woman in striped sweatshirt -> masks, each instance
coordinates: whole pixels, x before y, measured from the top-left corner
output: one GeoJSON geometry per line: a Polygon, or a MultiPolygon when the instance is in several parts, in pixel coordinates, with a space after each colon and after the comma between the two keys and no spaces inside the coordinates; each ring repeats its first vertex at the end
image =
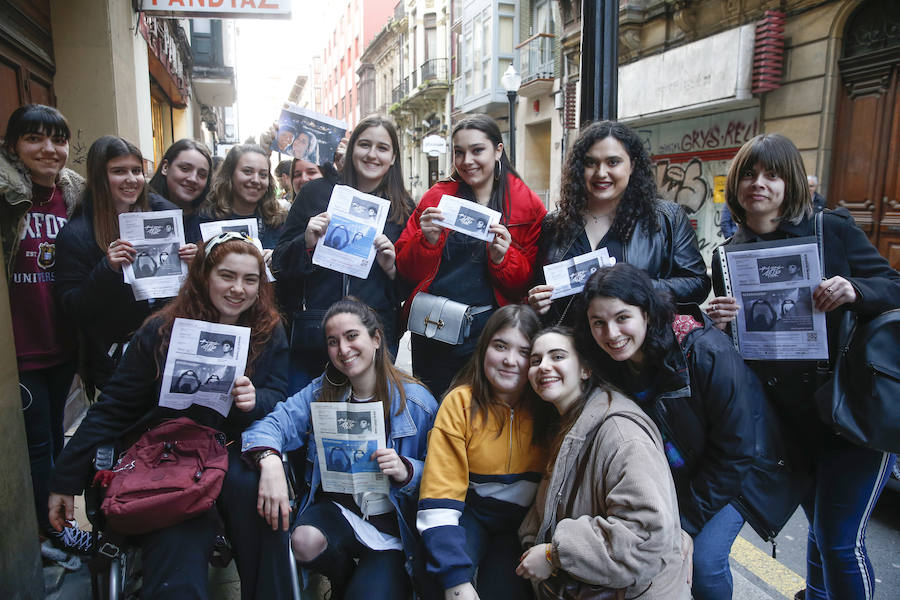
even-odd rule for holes
{"type": "Polygon", "coordinates": [[[515,575],[515,570],[521,551],[516,532],[533,499],[546,462],[545,432],[552,415],[530,390],[527,378],[531,341],[540,326],[536,312],[524,305],[508,305],[497,310],[484,327],[472,358],[456,378],[441,405],[429,441],[427,458],[421,484],[417,527],[423,538],[425,564],[419,566],[420,593],[427,598],[531,598],[529,583],[515,575]]]}

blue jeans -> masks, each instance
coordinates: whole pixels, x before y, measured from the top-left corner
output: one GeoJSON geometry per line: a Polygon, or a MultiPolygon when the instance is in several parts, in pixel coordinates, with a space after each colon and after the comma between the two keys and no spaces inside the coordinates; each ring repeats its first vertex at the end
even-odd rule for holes
{"type": "Polygon", "coordinates": [[[874,572],[865,547],[866,527],[872,512],[889,476],[895,457],[887,453],[855,446],[831,434],[816,455],[814,486],[810,495],[802,505],[810,524],[807,548],[807,600],[868,600],[874,597],[874,572]]]}
{"type": "Polygon", "coordinates": [[[733,583],[729,560],[730,550],[744,523],[744,519],[732,505],[728,504],[712,517],[694,539],[693,562],[693,578],[692,595],[695,600],[728,600],[732,597],[733,583]]]}
{"type": "Polygon", "coordinates": [[[49,480],[55,459],[62,449],[64,440],[63,421],[66,398],[75,373],[75,366],[72,361],[59,365],[37,370],[19,371],[20,391],[31,470],[33,493],[37,519],[39,527],[42,531],[48,531],[50,527],[48,515],[49,480]]]}

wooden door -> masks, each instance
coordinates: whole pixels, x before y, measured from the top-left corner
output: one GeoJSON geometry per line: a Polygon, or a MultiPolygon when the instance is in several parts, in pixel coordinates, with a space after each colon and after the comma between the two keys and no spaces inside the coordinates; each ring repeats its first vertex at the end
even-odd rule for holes
{"type": "Polygon", "coordinates": [[[49,0],[0,0],[0,19],[13,26],[14,36],[0,38],[0,137],[4,134],[9,115],[20,105],[31,102],[52,105],[56,103],[52,85],[52,77],[54,69],[50,23],[50,9],[49,0]]]}
{"type": "Polygon", "coordinates": [[[870,0],[859,7],[849,20],[845,33],[845,44],[839,64],[842,82],[839,94],[828,197],[830,207],[842,206],[849,210],[858,224],[894,268],[900,268],[900,37],[890,33],[900,27],[900,8],[890,0],[870,0]]]}

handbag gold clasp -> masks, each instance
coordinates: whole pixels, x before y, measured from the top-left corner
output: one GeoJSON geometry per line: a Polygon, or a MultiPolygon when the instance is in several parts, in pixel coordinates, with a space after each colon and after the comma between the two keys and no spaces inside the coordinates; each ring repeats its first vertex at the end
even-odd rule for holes
{"type": "Polygon", "coordinates": [[[432,320],[426,315],[424,319],[426,329],[429,324],[435,324],[439,330],[440,329],[444,326],[444,323],[442,319],[440,319],[436,321],[432,320]]]}

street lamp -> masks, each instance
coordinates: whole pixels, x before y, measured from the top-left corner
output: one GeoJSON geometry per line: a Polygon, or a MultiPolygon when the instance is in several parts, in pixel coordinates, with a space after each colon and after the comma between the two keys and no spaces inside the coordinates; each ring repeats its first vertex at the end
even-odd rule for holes
{"type": "Polygon", "coordinates": [[[511,63],[501,78],[501,83],[507,93],[509,104],[509,122],[510,126],[509,133],[509,142],[510,148],[509,157],[512,164],[515,165],[516,158],[515,147],[515,104],[518,90],[521,84],[522,79],[521,75],[517,72],[511,63]]]}

